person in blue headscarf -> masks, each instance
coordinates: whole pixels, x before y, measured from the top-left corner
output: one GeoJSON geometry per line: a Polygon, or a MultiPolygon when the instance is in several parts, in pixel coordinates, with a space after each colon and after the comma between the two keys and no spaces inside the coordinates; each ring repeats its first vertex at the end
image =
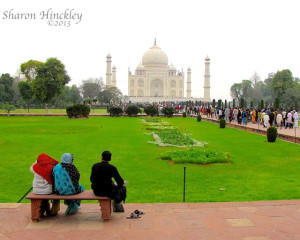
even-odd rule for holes
{"type": "MultiPolygon", "coordinates": [[[[74,157],[73,159],[73,154],[69,153],[66,153],[62,155],[61,159],[61,163],[56,165],[53,170],[54,178],[54,180],[55,192],[60,195],[74,195],[84,191],[84,190],[83,186],[79,183],[80,175],[79,171],[77,169],[73,163],[74,157]]],[[[78,211],[81,201],[77,200],[65,200],[64,202],[68,207],[66,210],[65,214],[72,214],[78,211]]]]}

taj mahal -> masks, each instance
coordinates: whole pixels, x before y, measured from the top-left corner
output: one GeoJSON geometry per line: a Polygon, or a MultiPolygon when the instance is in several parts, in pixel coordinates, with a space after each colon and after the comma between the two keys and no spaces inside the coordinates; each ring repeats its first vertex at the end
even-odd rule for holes
{"type": "MultiPolygon", "coordinates": [[[[142,58],[142,62],[136,67],[134,75],[128,68],[128,101],[135,103],[148,103],[170,101],[177,102],[190,101],[196,101],[211,102],[210,93],[210,60],[208,56],[205,59],[205,64],[204,87],[203,85],[204,93],[203,98],[195,98],[191,97],[192,90],[191,71],[190,67],[187,68],[186,88],[186,95],[185,92],[185,72],[176,69],[174,65],[169,63],[167,54],[159,47],[157,45],[155,40],[153,46],[145,52],[142,58]]],[[[116,68],[114,65],[111,69],[111,55],[108,53],[106,63],[107,63],[106,74],[106,86],[117,86],[116,82],[116,68]]]]}

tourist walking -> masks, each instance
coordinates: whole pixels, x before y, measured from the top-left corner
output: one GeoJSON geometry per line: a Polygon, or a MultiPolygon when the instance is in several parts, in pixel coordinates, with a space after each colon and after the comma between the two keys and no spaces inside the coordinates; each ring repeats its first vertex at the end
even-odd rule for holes
{"type": "Polygon", "coordinates": [[[269,115],[266,113],[265,113],[263,121],[264,123],[264,127],[267,128],[269,124],[269,119],[270,121],[269,115]]]}
{"type": "Polygon", "coordinates": [[[247,123],[247,119],[248,115],[245,109],[244,110],[242,113],[242,117],[243,123],[246,127],[247,123]]]}
{"type": "Polygon", "coordinates": [[[293,116],[292,111],[291,111],[287,114],[286,127],[284,128],[290,128],[288,129],[292,128],[293,124],[293,118],[292,120],[293,116]]]}
{"type": "Polygon", "coordinates": [[[286,126],[286,120],[287,114],[286,110],[283,110],[282,114],[283,120],[283,126],[286,126]]]}
{"type": "Polygon", "coordinates": [[[282,114],[280,111],[277,115],[276,120],[278,129],[280,126],[280,129],[282,129],[283,119],[282,114]]]}
{"type": "Polygon", "coordinates": [[[268,115],[269,115],[269,122],[270,126],[273,126],[274,116],[274,114],[272,110],[271,109],[268,115]]]}

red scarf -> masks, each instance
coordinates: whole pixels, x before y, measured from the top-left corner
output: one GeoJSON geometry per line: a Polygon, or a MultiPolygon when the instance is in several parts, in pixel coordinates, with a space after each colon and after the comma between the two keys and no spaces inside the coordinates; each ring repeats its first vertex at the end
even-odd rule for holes
{"type": "Polygon", "coordinates": [[[50,184],[52,184],[52,171],[55,165],[59,163],[59,162],[54,159],[50,157],[46,154],[45,153],[41,153],[38,157],[37,159],[37,163],[33,165],[33,170],[42,177],[50,184]]]}

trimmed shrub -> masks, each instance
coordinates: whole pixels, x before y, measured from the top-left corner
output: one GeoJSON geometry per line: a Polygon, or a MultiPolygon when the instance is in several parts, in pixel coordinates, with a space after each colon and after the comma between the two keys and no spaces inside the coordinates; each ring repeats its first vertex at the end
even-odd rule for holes
{"type": "Polygon", "coordinates": [[[225,128],[226,124],[226,123],[225,119],[220,119],[220,128],[225,128]]]}
{"type": "Polygon", "coordinates": [[[162,109],[162,114],[163,112],[164,116],[169,117],[173,117],[174,112],[175,112],[173,108],[174,107],[165,107],[163,108],[162,109]]]}
{"type": "Polygon", "coordinates": [[[109,115],[112,116],[112,117],[117,116],[117,117],[121,115],[123,112],[122,108],[118,106],[112,106],[110,107],[109,107],[107,111],[111,114],[109,115]]]}
{"type": "Polygon", "coordinates": [[[68,118],[88,118],[89,116],[90,111],[90,107],[86,105],[82,104],[75,104],[77,105],[69,106],[66,109],[66,110],[68,118]]]}
{"type": "Polygon", "coordinates": [[[138,107],[134,105],[132,105],[128,106],[125,110],[125,111],[128,115],[128,116],[132,117],[136,117],[138,113],[141,113],[141,109],[138,107]]]}
{"type": "Polygon", "coordinates": [[[11,113],[9,112],[15,110],[15,106],[13,105],[5,104],[4,103],[3,108],[8,115],[11,113]]]}
{"type": "Polygon", "coordinates": [[[200,122],[202,119],[201,115],[198,115],[197,117],[197,121],[200,122]]]}
{"type": "Polygon", "coordinates": [[[186,112],[183,112],[182,117],[185,118],[186,118],[186,112]]]}
{"type": "Polygon", "coordinates": [[[274,127],[269,127],[267,130],[267,138],[268,142],[275,142],[277,137],[277,129],[274,127]]]}
{"type": "Polygon", "coordinates": [[[154,117],[152,116],[156,116],[158,115],[158,111],[157,107],[153,106],[154,105],[150,105],[144,108],[144,112],[149,116],[154,117]]]}

